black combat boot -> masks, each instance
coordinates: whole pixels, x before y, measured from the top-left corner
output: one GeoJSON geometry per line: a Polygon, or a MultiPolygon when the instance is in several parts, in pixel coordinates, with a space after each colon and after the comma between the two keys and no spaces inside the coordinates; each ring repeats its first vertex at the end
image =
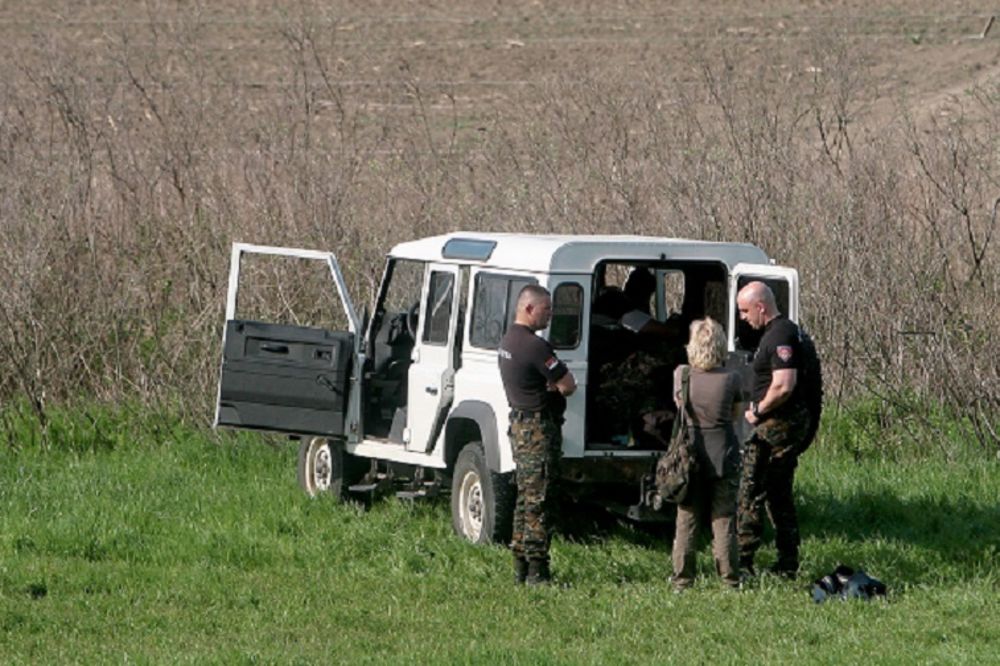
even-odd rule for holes
{"type": "Polygon", "coordinates": [[[767,571],[773,575],[781,577],[789,580],[793,580],[797,577],[798,567],[798,563],[794,561],[778,559],[780,560],[767,571]]]}
{"type": "Polygon", "coordinates": [[[740,576],[744,579],[756,576],[756,572],[754,566],[754,560],[753,556],[741,556],[739,560],[740,576]]]}
{"type": "Polygon", "coordinates": [[[514,565],[514,579],[516,584],[524,584],[528,575],[529,565],[527,559],[522,556],[515,555],[513,559],[514,565]]]}
{"type": "Polygon", "coordinates": [[[551,577],[549,565],[549,561],[540,559],[532,559],[528,561],[528,569],[525,582],[529,585],[547,585],[551,582],[551,577]]]}

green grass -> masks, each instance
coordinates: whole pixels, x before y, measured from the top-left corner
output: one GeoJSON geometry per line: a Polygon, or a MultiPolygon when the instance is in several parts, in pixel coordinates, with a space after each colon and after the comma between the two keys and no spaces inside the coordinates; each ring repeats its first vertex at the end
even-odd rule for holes
{"type": "MultiPolygon", "coordinates": [[[[0,450],[0,662],[5,663],[556,663],[751,663],[802,660],[812,663],[993,663],[1000,644],[1000,524],[998,463],[982,456],[961,462],[855,460],[829,439],[816,445],[802,460],[797,486],[803,534],[803,579],[795,583],[764,576],[739,593],[724,592],[713,574],[707,546],[701,550],[699,585],[681,597],[670,593],[668,539],[623,527],[553,544],[553,565],[558,585],[548,590],[513,587],[509,556],[502,547],[472,547],[451,534],[447,503],[412,505],[386,499],[367,509],[304,497],[294,482],[295,447],[274,448],[251,436],[217,437],[164,420],[123,412],[64,415],[62,430],[43,447],[24,430],[26,445],[0,450]],[[809,580],[831,570],[839,561],[864,569],[889,584],[886,602],[811,603],[809,580]]],[[[758,558],[765,567],[775,554],[767,547],[758,558]]]]}

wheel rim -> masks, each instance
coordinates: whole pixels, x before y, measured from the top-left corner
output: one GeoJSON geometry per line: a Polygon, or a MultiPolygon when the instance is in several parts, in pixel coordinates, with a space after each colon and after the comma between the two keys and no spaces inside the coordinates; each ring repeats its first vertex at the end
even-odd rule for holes
{"type": "Polygon", "coordinates": [[[460,512],[461,524],[464,535],[472,541],[477,541],[482,533],[484,509],[482,483],[479,474],[474,471],[469,471],[464,475],[460,488],[460,512]]]}
{"type": "Polygon", "coordinates": [[[329,445],[323,440],[314,440],[313,445],[313,451],[311,468],[313,473],[310,476],[313,488],[315,492],[323,492],[328,491],[331,485],[332,475],[332,455],[329,445]]]}

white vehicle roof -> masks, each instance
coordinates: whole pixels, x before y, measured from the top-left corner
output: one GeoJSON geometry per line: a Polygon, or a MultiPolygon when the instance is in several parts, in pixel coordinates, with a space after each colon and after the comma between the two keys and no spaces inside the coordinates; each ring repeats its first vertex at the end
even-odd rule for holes
{"type": "Polygon", "coordinates": [[[397,244],[390,252],[392,257],[433,262],[468,264],[533,272],[558,273],[592,273],[599,262],[619,260],[627,261],[690,260],[720,261],[731,267],[739,263],[768,264],[770,259],[759,247],[745,243],[730,243],[628,235],[555,235],[467,232],[460,231],[397,244]],[[466,245],[458,241],[472,241],[466,245]]]}

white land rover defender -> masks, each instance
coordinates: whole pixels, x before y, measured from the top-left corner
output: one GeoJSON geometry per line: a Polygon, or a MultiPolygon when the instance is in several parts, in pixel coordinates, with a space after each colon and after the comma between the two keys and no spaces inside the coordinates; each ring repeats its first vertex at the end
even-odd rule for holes
{"type": "Polygon", "coordinates": [[[745,369],[760,337],[738,319],[735,293],[750,280],[763,280],[773,288],[781,312],[798,321],[798,277],[795,270],[772,265],[765,253],[753,245],[630,236],[537,235],[459,232],[398,244],[389,254],[370,320],[356,311],[333,253],[240,244],[233,244],[215,425],[285,433],[301,438],[298,481],[309,494],[331,493],[338,497],[389,492],[412,498],[450,490],[454,530],[474,543],[509,539],[514,498],[512,449],[508,437],[508,408],[498,369],[497,347],[513,317],[517,293],[527,284],[541,284],[553,294],[553,317],[544,335],[576,376],[579,388],[569,399],[565,417],[561,472],[565,496],[576,502],[593,502],[637,520],[663,518],[654,505],[653,468],[665,445],[674,408],[670,399],[673,366],[682,361],[689,322],[710,315],[728,329],[729,367],[745,369]],[[326,262],[346,315],[347,331],[237,319],[241,258],[254,254],[326,262]],[[639,271],[647,277],[646,303],[627,302],[627,277],[639,271]],[[663,335],[633,332],[636,310],[645,310],[663,335]]]}

